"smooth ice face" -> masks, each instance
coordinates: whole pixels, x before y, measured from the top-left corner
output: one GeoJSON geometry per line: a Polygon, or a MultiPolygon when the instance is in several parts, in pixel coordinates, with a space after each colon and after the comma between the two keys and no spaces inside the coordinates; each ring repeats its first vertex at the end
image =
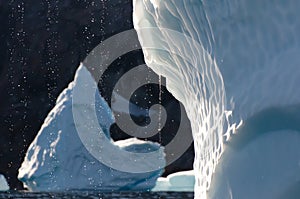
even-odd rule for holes
{"type": "Polygon", "coordinates": [[[300,179],[300,136],[299,132],[287,130],[284,131],[268,132],[242,146],[230,144],[226,147],[214,174],[211,186],[211,188],[208,193],[208,198],[214,199],[223,198],[221,199],[241,198],[245,199],[262,198],[274,199],[287,198],[287,199],[298,198],[300,193],[299,187],[300,179]]]}
{"type": "MultiPolygon", "coordinates": [[[[110,138],[109,129],[114,120],[112,113],[106,102],[99,94],[96,83],[86,68],[81,65],[77,70],[74,81],[61,93],[57,100],[56,105],[47,117],[38,134],[28,149],[25,159],[19,171],[18,177],[29,190],[34,191],[62,191],[78,189],[108,191],[131,190],[148,190],[154,187],[156,180],[162,173],[162,169],[145,173],[135,173],[123,172],[109,167],[94,157],[85,147],[79,137],[77,130],[80,129],[84,131],[86,140],[97,145],[100,149],[104,141],[108,142],[121,150],[124,150],[133,154],[123,159],[118,159],[118,161],[123,163],[123,168],[126,168],[126,163],[134,158],[134,153],[142,153],[154,151],[158,151],[161,158],[156,161],[149,159],[145,160],[143,167],[147,167],[164,168],[165,164],[163,148],[158,144],[135,139],[131,139],[115,142],[110,138]],[[94,121],[88,116],[87,112],[92,112],[90,106],[96,110],[98,127],[97,129],[92,125],[94,121]],[[85,104],[91,100],[87,98],[86,93],[94,89],[95,92],[95,105],[85,104]],[[88,136],[93,134],[98,134],[100,139],[97,144],[88,136]],[[74,103],[74,88],[82,93],[78,97],[74,103]],[[77,123],[75,123],[73,113],[75,110],[77,114],[77,123]]],[[[99,151],[104,157],[117,158],[117,154],[103,154],[104,149],[99,151]]],[[[136,165],[137,169],[141,165],[136,165]]]]}
{"type": "MultiPolygon", "coordinates": [[[[246,0],[237,1],[193,0],[182,1],[178,0],[158,1],[134,0],[134,24],[143,48],[147,64],[156,72],[166,77],[167,81],[167,87],[174,96],[184,104],[192,126],[196,153],[194,166],[196,179],[195,198],[206,198],[206,190],[209,186],[211,177],[223,149],[222,140],[222,134],[228,139],[231,131],[227,131],[223,127],[227,125],[227,129],[235,131],[235,126],[242,121],[247,124],[258,125],[260,123],[253,123],[252,120],[259,120],[264,111],[273,108],[292,109],[299,110],[300,94],[297,90],[300,84],[300,59],[298,55],[300,51],[300,40],[298,36],[300,32],[300,25],[299,14],[300,2],[296,0],[278,0],[274,1],[246,0]],[[176,37],[169,29],[183,33],[185,37],[176,37]],[[232,110],[229,126],[226,120],[232,110]]],[[[268,130],[289,129],[297,125],[299,119],[295,114],[285,113],[289,115],[290,121],[273,121],[268,130]]],[[[249,139],[249,134],[243,137],[249,139]]],[[[243,186],[242,182],[236,186],[243,186]]],[[[211,190],[217,188],[211,186],[211,190]]]]}

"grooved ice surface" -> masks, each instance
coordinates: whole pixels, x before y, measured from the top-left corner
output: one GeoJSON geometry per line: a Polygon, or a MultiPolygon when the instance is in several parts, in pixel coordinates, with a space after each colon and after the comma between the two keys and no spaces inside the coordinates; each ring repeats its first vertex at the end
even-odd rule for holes
{"type": "Polygon", "coordinates": [[[192,126],[193,135],[195,143],[195,156],[194,167],[196,179],[196,183],[195,196],[205,196],[210,183],[212,174],[221,154],[223,145],[222,141],[223,137],[225,117],[225,97],[223,80],[215,61],[209,51],[212,50],[213,37],[210,31],[210,25],[201,6],[201,1],[158,1],[150,1],[136,0],[134,3],[134,24],[139,36],[140,41],[144,51],[146,63],[157,73],[166,77],[167,87],[176,98],[183,103],[185,107],[192,126]],[[209,49],[204,49],[207,45],[209,49]]]}
{"type": "MultiPolygon", "coordinates": [[[[155,186],[156,179],[161,175],[162,170],[145,173],[129,173],[118,171],[107,166],[100,162],[89,153],[82,143],[77,133],[75,125],[81,125],[86,127],[87,134],[94,130],[104,134],[113,142],[110,137],[109,130],[110,125],[114,122],[114,118],[110,109],[98,92],[95,93],[95,106],[98,122],[101,128],[97,130],[90,126],[91,122],[86,116],[85,111],[93,111],[86,108],[87,105],[79,102],[85,102],[85,93],[87,89],[97,88],[96,83],[86,68],[81,65],[77,70],[74,81],[61,93],[57,100],[56,105],[47,117],[37,136],[28,149],[25,159],[19,171],[18,177],[29,190],[34,191],[56,191],[77,190],[75,189],[86,190],[115,191],[122,190],[148,190],[155,186]],[[78,99],[76,104],[72,104],[73,92],[76,87],[82,90],[82,99],[78,99]],[[80,115],[81,119],[79,124],[74,123],[72,110],[72,105],[80,115]]],[[[145,152],[145,150],[156,150],[160,148],[158,144],[150,142],[141,141],[136,139],[130,139],[113,143],[124,150],[132,152],[145,152]]],[[[163,161],[145,160],[145,165],[159,165],[164,168],[163,161]]],[[[121,160],[125,166],[129,158],[121,160]]],[[[164,155],[163,152],[161,155],[163,160],[164,155]]]]}
{"type": "MultiPolygon", "coordinates": [[[[211,178],[221,152],[223,151],[222,134],[229,135],[223,127],[226,116],[225,110],[233,111],[231,122],[233,129],[242,119],[246,124],[248,119],[257,116],[260,112],[275,107],[284,109],[280,113],[288,114],[292,110],[299,110],[300,94],[299,90],[300,80],[300,48],[299,44],[300,24],[299,16],[300,2],[296,0],[277,0],[273,1],[247,0],[238,1],[194,0],[134,0],[134,24],[143,48],[147,64],[156,72],[166,77],[167,81],[167,87],[177,99],[181,101],[184,105],[191,123],[194,137],[196,154],[194,166],[196,179],[195,198],[206,198],[206,189],[209,188],[211,178]],[[187,35],[179,39],[166,29],[171,29],[187,35]],[[177,52],[181,57],[185,57],[189,62],[174,56],[173,52],[177,52]],[[149,27],[156,28],[156,31],[148,30],[149,27]],[[189,36],[193,40],[186,40],[189,36]]],[[[295,121],[293,125],[300,121],[292,117],[295,121]]],[[[264,147],[258,143],[258,147],[264,147]]],[[[275,127],[270,129],[276,131],[275,127]]]]}

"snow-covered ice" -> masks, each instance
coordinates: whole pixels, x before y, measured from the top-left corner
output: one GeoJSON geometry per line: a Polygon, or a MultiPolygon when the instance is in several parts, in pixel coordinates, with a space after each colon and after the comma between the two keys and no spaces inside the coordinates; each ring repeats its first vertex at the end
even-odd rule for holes
{"type": "MultiPolygon", "coordinates": [[[[154,187],[156,180],[161,174],[163,169],[145,173],[129,173],[116,170],[105,165],[92,156],[82,143],[77,132],[78,128],[84,129],[87,133],[93,132],[107,135],[104,139],[108,139],[114,145],[125,151],[142,153],[157,150],[160,152],[161,159],[154,161],[151,159],[145,159],[144,167],[155,165],[156,168],[164,168],[165,164],[163,148],[159,145],[155,143],[138,140],[134,138],[117,142],[113,142],[110,137],[109,131],[110,125],[114,122],[114,118],[110,109],[107,104],[98,92],[97,85],[91,75],[82,64],[77,70],[74,81],[61,93],[57,100],[56,105],[48,115],[36,137],[30,146],[20,169],[18,177],[29,190],[34,191],[57,191],[78,189],[111,191],[122,190],[148,190],[154,187]],[[85,93],[90,89],[95,89],[95,106],[98,122],[101,128],[96,130],[90,125],[92,122],[86,115],[87,111],[92,111],[87,108],[85,93]],[[82,93],[81,97],[74,102],[72,93],[75,88],[80,90],[82,93]],[[76,110],[81,123],[74,124],[72,108],[76,110]]],[[[135,156],[120,160],[125,166],[127,161],[131,160],[135,156]]],[[[108,157],[115,158],[117,154],[102,154],[108,157]]]]}
{"type": "Polygon", "coordinates": [[[194,171],[192,170],[190,171],[183,171],[171,174],[166,177],[161,177],[157,179],[156,186],[151,190],[154,191],[165,191],[184,192],[192,192],[194,191],[195,179],[194,171]]]}

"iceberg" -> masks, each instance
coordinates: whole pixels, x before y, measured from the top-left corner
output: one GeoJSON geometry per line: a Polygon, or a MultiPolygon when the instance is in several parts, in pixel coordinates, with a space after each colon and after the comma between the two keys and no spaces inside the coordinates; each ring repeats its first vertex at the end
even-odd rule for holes
{"type": "Polygon", "coordinates": [[[193,192],[194,190],[195,180],[194,171],[192,170],[190,171],[184,171],[178,172],[171,174],[166,177],[158,177],[155,187],[151,190],[155,192],[165,191],[170,192],[168,191],[177,192],[193,192]]]}
{"type": "MultiPolygon", "coordinates": [[[[187,115],[190,120],[194,139],[195,153],[194,169],[195,173],[195,198],[206,197],[206,191],[210,184],[211,177],[223,149],[223,137],[225,121],[225,108],[226,102],[224,85],[222,76],[215,60],[210,53],[205,47],[200,39],[200,31],[194,28],[201,27],[205,21],[201,21],[201,12],[195,12],[195,8],[201,8],[201,1],[193,1],[189,5],[189,1],[152,1],[134,0],[134,25],[139,37],[144,54],[146,63],[158,74],[166,77],[166,87],[185,107],[187,115]]],[[[211,35],[204,34],[210,38],[211,35]]],[[[208,44],[213,41],[209,40],[208,44]]]]}
{"type": "Polygon", "coordinates": [[[0,174],[0,191],[8,191],[9,190],[9,186],[4,176],[0,174]]]}
{"type": "MultiPolygon", "coordinates": [[[[142,141],[134,138],[115,142],[110,138],[109,128],[114,121],[113,115],[109,107],[103,98],[99,94],[96,83],[87,69],[81,64],[76,73],[74,80],[60,95],[57,100],[56,105],[48,115],[38,134],[30,146],[20,169],[18,177],[23,183],[25,187],[31,191],[50,191],[85,190],[113,191],[132,190],[145,191],[153,188],[158,177],[162,174],[165,163],[163,147],[156,143],[146,141],[142,141]],[[149,167],[162,168],[157,170],[141,173],[135,173],[117,170],[100,161],[85,147],[78,133],[78,128],[85,131],[87,140],[91,137],[90,142],[100,147],[105,143],[121,150],[131,152],[125,159],[119,159],[123,167],[132,166],[128,170],[137,170],[141,167],[149,167]],[[161,158],[154,161],[153,159],[145,159],[143,165],[133,165],[129,163],[134,161],[135,153],[145,153],[151,151],[157,151],[161,158]],[[86,104],[86,93],[92,90],[95,91],[95,105],[86,104]],[[92,121],[88,113],[91,106],[96,110],[97,117],[97,121],[92,121]],[[74,89],[81,92],[79,98],[74,101],[73,96],[74,89]],[[93,133],[101,136],[99,142],[95,143],[93,139],[93,133]],[[79,114],[76,115],[78,123],[74,122],[74,111],[79,114]],[[93,122],[100,124],[98,129],[93,127],[93,122]]],[[[115,154],[106,154],[102,151],[96,151],[113,162],[119,157],[115,154]]]]}
{"type": "MultiPolygon", "coordinates": [[[[177,0],[134,0],[134,10],[133,17],[134,25],[139,37],[147,65],[160,75],[166,77],[167,88],[185,107],[192,126],[193,135],[195,143],[195,159],[194,164],[195,180],[195,198],[205,198],[209,197],[224,198],[220,189],[224,188],[227,179],[242,177],[238,180],[234,179],[231,184],[226,184],[226,190],[229,196],[234,196],[237,189],[238,198],[246,198],[240,194],[249,187],[258,196],[254,188],[265,187],[264,193],[277,188],[280,184],[268,184],[269,187],[260,185],[264,182],[256,183],[255,177],[259,178],[261,173],[250,172],[244,175],[239,172],[233,176],[234,170],[229,167],[238,169],[240,164],[247,168],[240,158],[248,154],[255,147],[229,149],[235,145],[243,146],[245,140],[252,141],[257,144],[259,149],[264,150],[263,144],[257,140],[269,137],[265,142],[274,143],[268,146],[268,162],[264,161],[260,166],[266,169],[272,162],[278,166],[268,173],[272,177],[276,177],[274,172],[286,173],[286,179],[277,181],[288,186],[288,179],[294,184],[298,178],[299,168],[294,165],[290,173],[288,167],[299,160],[297,144],[293,145],[293,150],[284,150],[276,137],[276,131],[288,132],[293,129],[299,132],[299,118],[296,113],[299,112],[300,94],[297,90],[300,83],[299,57],[300,47],[299,43],[300,25],[299,14],[300,2],[295,0],[261,1],[257,0],[253,1],[247,0],[238,1],[192,0],[181,1],[177,0]],[[276,154],[285,151],[287,155],[291,152],[290,159],[280,155],[280,160],[289,161],[293,159],[293,163],[284,165],[278,163],[276,154]],[[284,116],[288,115],[288,122],[283,116],[272,120],[273,114],[284,116]],[[241,179],[248,180],[252,179],[250,187],[241,179]],[[244,130],[248,124],[252,124],[255,128],[244,130]],[[262,120],[266,116],[265,122],[256,122],[262,120]],[[223,166],[228,169],[221,172],[223,166]],[[221,186],[217,186],[217,181],[221,182],[221,186]],[[225,156],[220,160],[223,152],[225,156]],[[287,111],[277,111],[282,109],[287,111]],[[276,149],[278,143],[279,149],[276,149]]],[[[267,154],[258,152],[246,161],[251,166],[259,163],[267,154]]],[[[291,140],[295,137],[280,133],[284,140],[291,140]]],[[[270,194],[265,196],[279,196],[270,194]]]]}

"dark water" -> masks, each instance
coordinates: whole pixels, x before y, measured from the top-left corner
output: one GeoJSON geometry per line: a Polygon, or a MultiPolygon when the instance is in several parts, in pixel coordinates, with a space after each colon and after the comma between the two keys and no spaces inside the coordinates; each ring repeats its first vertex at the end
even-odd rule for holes
{"type": "Polygon", "coordinates": [[[72,199],[77,199],[81,198],[88,199],[131,199],[185,199],[193,199],[194,197],[194,193],[192,192],[122,192],[116,193],[118,192],[110,193],[103,193],[92,191],[76,191],[60,193],[59,192],[55,193],[43,192],[38,193],[26,192],[19,192],[15,191],[17,192],[6,192],[0,193],[0,198],[7,199],[28,199],[32,198],[43,199],[53,198],[72,199]]]}

